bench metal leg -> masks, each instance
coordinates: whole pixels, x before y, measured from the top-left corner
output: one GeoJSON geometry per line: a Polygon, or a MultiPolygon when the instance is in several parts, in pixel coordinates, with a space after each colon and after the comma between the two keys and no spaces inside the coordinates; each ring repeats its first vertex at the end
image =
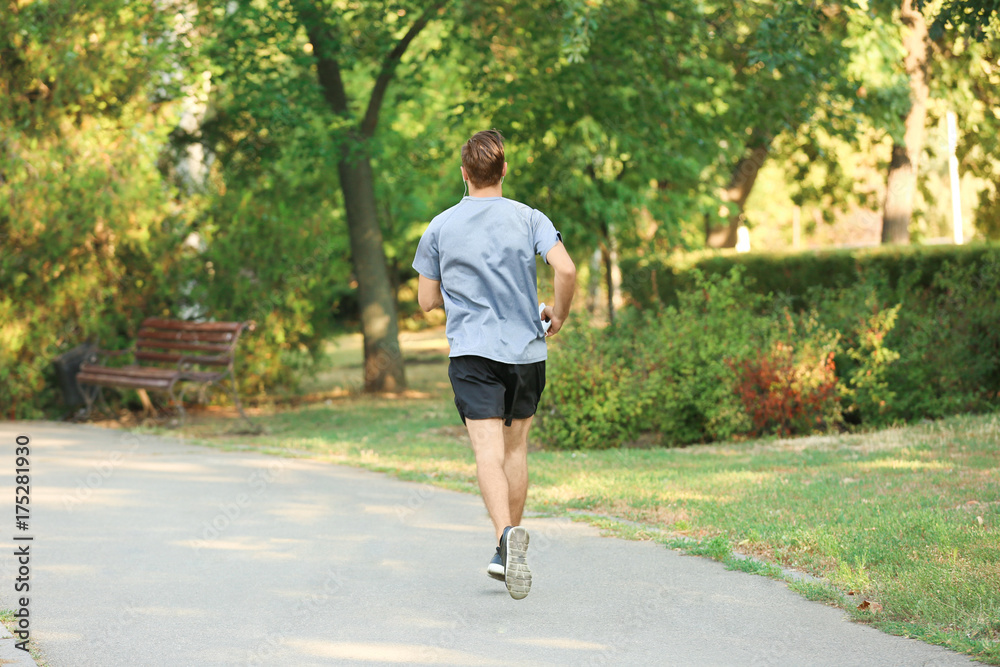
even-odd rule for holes
{"type": "Polygon", "coordinates": [[[245,412],[243,408],[238,394],[237,385],[234,374],[230,373],[229,376],[229,382],[230,392],[234,403],[240,415],[250,428],[256,433],[260,433],[262,430],[260,426],[251,420],[245,412]]]}
{"type": "Polygon", "coordinates": [[[171,403],[175,405],[179,414],[179,427],[183,428],[185,421],[185,413],[183,405],[183,401],[185,389],[185,383],[181,382],[179,400],[174,390],[176,382],[170,385],[168,389],[171,403]]]}
{"type": "Polygon", "coordinates": [[[103,391],[103,387],[99,385],[85,385],[77,381],[77,387],[85,402],[85,407],[82,419],[86,421],[92,417],[93,410],[95,402],[99,402],[101,406],[102,412],[112,419],[116,418],[106,401],[103,391]]]}

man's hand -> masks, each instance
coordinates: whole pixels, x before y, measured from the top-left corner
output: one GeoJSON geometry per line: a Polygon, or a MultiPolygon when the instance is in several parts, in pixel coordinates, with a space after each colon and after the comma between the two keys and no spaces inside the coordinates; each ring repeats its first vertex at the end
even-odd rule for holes
{"type": "Polygon", "coordinates": [[[551,324],[546,332],[546,337],[555,336],[561,328],[565,320],[555,318],[554,309],[550,306],[546,306],[540,316],[542,321],[547,321],[551,324]]]}

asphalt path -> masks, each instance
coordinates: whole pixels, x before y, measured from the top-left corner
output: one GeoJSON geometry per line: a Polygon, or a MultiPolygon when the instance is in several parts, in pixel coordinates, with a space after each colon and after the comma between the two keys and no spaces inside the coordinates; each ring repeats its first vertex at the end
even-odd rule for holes
{"type": "MultiPolygon", "coordinates": [[[[478,497],[397,480],[381,474],[315,462],[203,447],[175,440],[85,426],[37,422],[0,422],[2,496],[10,509],[7,538],[30,535],[30,639],[51,667],[221,665],[783,665],[946,666],[975,664],[962,655],[849,622],[841,610],[804,600],[781,582],[733,571],[706,559],[683,556],[655,544],[602,537],[593,527],[560,519],[526,519],[532,542],[527,555],[535,583],[523,601],[511,600],[503,584],[484,575],[493,547],[492,529],[478,497]],[[14,447],[17,434],[30,436],[30,530],[14,529],[14,447]]],[[[0,606],[15,609],[17,564],[9,548],[0,568],[0,606]]],[[[0,661],[25,655],[0,636],[0,661]]]]}

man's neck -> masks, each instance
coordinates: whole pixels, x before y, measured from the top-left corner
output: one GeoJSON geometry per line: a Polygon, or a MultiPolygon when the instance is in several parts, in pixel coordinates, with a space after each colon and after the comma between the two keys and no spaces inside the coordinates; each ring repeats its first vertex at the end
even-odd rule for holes
{"type": "Polygon", "coordinates": [[[484,188],[474,188],[470,182],[469,187],[469,197],[478,198],[483,198],[502,197],[502,185],[498,184],[484,188]]]}

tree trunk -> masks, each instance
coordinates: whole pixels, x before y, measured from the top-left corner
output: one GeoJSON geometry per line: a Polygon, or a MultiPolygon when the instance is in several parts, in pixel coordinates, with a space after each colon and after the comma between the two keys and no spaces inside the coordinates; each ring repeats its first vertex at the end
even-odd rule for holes
{"type": "Polygon", "coordinates": [[[905,244],[910,242],[909,224],[911,219],[917,186],[918,164],[925,138],[925,127],[929,89],[927,81],[928,34],[926,22],[921,12],[913,7],[913,0],[903,0],[900,16],[903,23],[908,29],[902,41],[906,52],[905,65],[910,81],[911,107],[905,119],[904,146],[894,142],[888,178],[881,239],[883,244],[905,244]]]}
{"type": "MultiPolygon", "coordinates": [[[[338,164],[338,168],[351,244],[351,253],[358,287],[358,297],[364,346],[364,387],[366,392],[399,391],[405,389],[404,363],[398,340],[397,302],[388,273],[381,230],[378,221],[374,190],[374,177],[366,144],[374,134],[383,100],[396,68],[408,46],[448,0],[440,0],[425,10],[382,61],[365,113],[358,127],[347,135],[338,164]]],[[[338,55],[342,41],[338,26],[329,23],[313,3],[304,0],[295,4],[314,51],[318,78],[325,98],[332,111],[345,120],[352,117],[349,98],[345,87],[338,55]]]]}
{"type": "Polygon", "coordinates": [[[374,180],[370,159],[359,139],[355,139],[352,145],[345,147],[345,158],[337,163],[349,231],[353,264],[358,282],[358,298],[364,344],[364,386],[366,392],[401,391],[406,387],[403,360],[398,340],[397,308],[386,264],[381,231],[377,220],[374,189],[374,180]]]}
{"type": "Polygon", "coordinates": [[[599,245],[595,250],[591,257],[587,291],[586,308],[587,312],[592,316],[596,315],[598,307],[598,302],[600,291],[601,273],[602,249],[599,245]]]}
{"type": "Polygon", "coordinates": [[[708,248],[732,248],[736,246],[737,238],[737,230],[741,222],[745,204],[754,185],[760,169],[769,152],[769,142],[759,141],[752,146],[750,155],[741,159],[733,171],[729,185],[720,193],[720,199],[725,203],[736,204],[736,211],[729,214],[726,225],[713,224],[714,215],[708,214],[705,219],[705,243],[708,248]]]}
{"type": "Polygon", "coordinates": [[[609,225],[606,231],[606,243],[602,245],[605,268],[605,273],[607,293],[607,302],[608,324],[614,324],[616,312],[623,307],[623,300],[621,288],[622,279],[617,250],[617,242],[613,225],[609,225]]]}

